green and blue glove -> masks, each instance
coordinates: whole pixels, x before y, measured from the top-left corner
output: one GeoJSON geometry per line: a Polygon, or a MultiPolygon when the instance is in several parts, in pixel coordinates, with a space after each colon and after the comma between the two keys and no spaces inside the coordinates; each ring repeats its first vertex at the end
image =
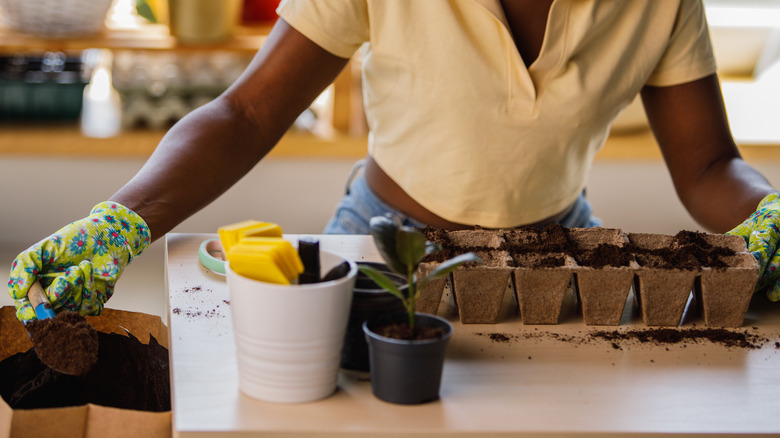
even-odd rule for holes
{"type": "Polygon", "coordinates": [[[778,252],[778,244],[780,240],[780,193],[774,193],[767,196],[762,200],[753,214],[741,224],[725,234],[742,236],[746,241],[749,250],[758,260],[760,267],[760,273],[755,292],[766,290],[767,297],[772,301],[780,301],[780,252],[778,252]]]}
{"type": "Polygon", "coordinates": [[[77,312],[83,315],[97,315],[101,313],[105,302],[111,297],[116,283],[128,263],[150,245],[151,240],[148,227],[140,216],[120,204],[108,201],[95,206],[88,217],[72,223],[32,246],[17,256],[12,265],[8,285],[9,293],[14,300],[17,318],[23,321],[35,319],[35,312],[27,296],[30,286],[36,281],[40,281],[55,311],[68,310],[77,312]]]}

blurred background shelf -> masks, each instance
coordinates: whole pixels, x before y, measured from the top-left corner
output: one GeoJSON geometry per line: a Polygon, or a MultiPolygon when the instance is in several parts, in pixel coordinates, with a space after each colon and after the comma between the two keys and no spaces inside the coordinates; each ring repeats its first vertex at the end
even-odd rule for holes
{"type": "MultiPolygon", "coordinates": [[[[166,130],[132,130],[110,138],[85,138],[76,127],[64,124],[47,126],[44,130],[37,125],[11,125],[0,124],[0,155],[22,157],[120,157],[143,159],[148,157],[165,134],[166,130]]],[[[367,137],[350,135],[334,132],[328,136],[293,131],[287,133],[268,156],[272,158],[312,158],[360,159],[367,153],[367,137]]],[[[596,156],[596,160],[619,161],[624,160],[641,160],[660,161],[662,157],[652,134],[648,129],[610,136],[604,147],[596,156]]],[[[780,162],[780,145],[742,144],[739,149],[745,159],[752,162],[780,162]]]]}
{"type": "MultiPolygon", "coordinates": [[[[729,0],[705,0],[716,57],[720,70],[726,103],[735,138],[747,156],[776,160],[778,152],[770,150],[780,147],[780,127],[775,116],[780,110],[780,14],[780,3],[760,0],[737,2],[729,0]]],[[[114,53],[114,81],[122,96],[125,113],[134,107],[128,103],[139,96],[137,84],[122,84],[121,77],[138,77],[134,71],[126,70],[122,76],[120,65],[134,65],[146,62],[153,66],[180,62],[170,58],[189,59],[200,56],[212,60],[219,57],[240,56],[247,60],[261,47],[273,25],[273,21],[248,23],[240,20],[227,37],[207,44],[182,43],[167,24],[149,22],[139,16],[132,0],[115,0],[99,33],[85,37],[46,38],[12,30],[0,23],[0,54],[55,52],[79,53],[98,48],[114,53]]],[[[367,130],[362,108],[360,84],[360,59],[354,59],[328,90],[325,135],[289,134],[273,153],[277,156],[311,154],[326,157],[330,152],[342,157],[364,155],[367,130]]],[[[55,125],[41,124],[39,132],[33,129],[0,124],[0,130],[8,140],[0,140],[0,154],[20,154],[39,155],[50,154],[146,157],[162,136],[164,116],[157,121],[144,129],[124,129],[117,136],[104,140],[79,137],[77,130],[55,125]]],[[[659,158],[638,99],[616,120],[609,143],[600,154],[599,158],[659,158]]],[[[206,96],[196,96],[199,105],[221,92],[218,87],[206,96]]],[[[189,103],[186,109],[178,100],[177,118],[195,105],[189,103]]],[[[175,0],[145,0],[152,4],[174,4],[175,0]]],[[[151,105],[160,105],[160,96],[152,96],[151,105]]],[[[188,77],[179,75],[177,80],[186,82],[188,77]]],[[[192,93],[184,97],[192,100],[192,93]]],[[[257,0],[271,3],[275,0],[257,0]]]]}
{"type": "MultiPolygon", "coordinates": [[[[88,138],[83,136],[77,127],[65,124],[50,125],[45,128],[33,124],[12,126],[0,124],[0,155],[23,157],[96,157],[139,158],[144,159],[150,155],[165,134],[166,130],[130,130],[112,138],[88,138]]],[[[268,157],[359,158],[366,154],[367,138],[347,135],[336,132],[327,137],[304,132],[289,132],[282,139],[268,157]]]]}
{"type": "Polygon", "coordinates": [[[100,48],[116,50],[165,50],[188,51],[236,51],[252,53],[258,50],[265,40],[273,25],[238,26],[231,37],[217,43],[207,44],[182,44],[175,37],[171,35],[167,26],[162,24],[142,24],[132,28],[105,29],[100,33],[92,36],[76,38],[43,38],[19,33],[4,27],[0,24],[0,51],[4,52],[29,51],[57,51],[72,52],[95,48],[100,48]]]}
{"type": "MultiPolygon", "coordinates": [[[[148,5],[162,5],[161,22],[151,22],[140,16],[136,0],[113,0],[100,30],[85,36],[49,36],[19,28],[18,22],[12,30],[8,14],[0,22],[0,57],[32,58],[54,54],[72,59],[97,51],[108,53],[113,67],[113,85],[121,96],[122,131],[109,139],[79,138],[77,130],[32,117],[29,121],[18,117],[20,110],[26,116],[31,105],[29,99],[0,112],[0,128],[4,137],[25,143],[23,147],[14,146],[11,140],[1,140],[0,154],[19,153],[34,155],[53,154],[115,156],[148,156],[165,130],[188,112],[216,97],[235,80],[264,42],[276,19],[274,9],[279,0],[225,0],[218,3],[205,1],[145,0],[148,5]],[[202,11],[227,4],[243,5],[227,34],[219,37],[202,37],[197,32],[209,35],[211,23],[219,18],[202,11]],[[173,28],[173,8],[178,2],[181,11],[185,4],[203,8],[195,15],[191,12],[185,16],[201,23],[173,28]],[[37,130],[8,124],[9,113],[12,120],[29,124],[38,123],[37,130]]],[[[313,134],[288,136],[277,149],[293,149],[288,144],[296,145],[297,149],[321,155],[323,150],[342,155],[356,144],[365,144],[365,124],[360,96],[359,61],[353,61],[342,73],[301,119],[307,126],[297,123],[296,130],[311,130],[313,134]]],[[[11,93],[43,88],[26,82],[27,77],[23,74],[5,81],[5,87],[16,87],[11,93]]],[[[49,74],[46,84],[56,82],[49,74]]],[[[75,126],[79,119],[71,118],[75,126]]]]}

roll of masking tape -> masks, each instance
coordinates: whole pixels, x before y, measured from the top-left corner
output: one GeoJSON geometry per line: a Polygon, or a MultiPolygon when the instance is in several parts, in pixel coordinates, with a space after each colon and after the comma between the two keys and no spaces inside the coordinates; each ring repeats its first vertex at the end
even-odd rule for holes
{"type": "Polygon", "coordinates": [[[209,239],[202,242],[199,248],[199,259],[202,265],[208,269],[220,275],[225,275],[225,258],[223,249],[218,239],[209,239]]]}

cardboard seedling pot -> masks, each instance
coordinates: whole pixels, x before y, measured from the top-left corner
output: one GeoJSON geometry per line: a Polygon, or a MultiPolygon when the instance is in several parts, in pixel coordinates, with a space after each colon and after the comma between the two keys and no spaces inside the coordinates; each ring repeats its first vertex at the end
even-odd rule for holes
{"type": "Polygon", "coordinates": [[[446,233],[453,247],[458,248],[467,248],[480,247],[496,249],[504,242],[504,239],[500,232],[496,230],[460,230],[456,231],[450,231],[446,233]]]}
{"type": "Polygon", "coordinates": [[[501,306],[510,283],[513,269],[510,265],[511,258],[506,251],[476,251],[477,255],[482,258],[483,263],[475,266],[467,265],[455,270],[452,274],[452,283],[453,295],[458,309],[460,322],[466,324],[495,323],[499,321],[501,306]]]}
{"type": "Polygon", "coordinates": [[[439,312],[438,311],[442,298],[443,292],[447,282],[447,277],[437,279],[426,282],[422,287],[419,287],[419,280],[426,276],[440,264],[433,262],[424,262],[419,265],[416,275],[418,280],[418,289],[419,296],[416,303],[416,312],[435,315],[439,312]]]}
{"type": "MultiPolygon", "coordinates": [[[[653,256],[637,257],[637,261],[643,266],[637,276],[639,280],[638,295],[646,325],[678,325],[680,321],[677,316],[681,316],[690,293],[687,289],[689,284],[693,284],[697,305],[701,308],[706,326],[717,327],[737,327],[743,324],[757,278],[759,268],[755,259],[747,250],[746,243],[742,237],[702,233],[701,237],[714,248],[725,248],[734,252],[735,256],[721,257],[720,261],[725,263],[727,267],[717,267],[703,266],[695,270],[673,270],[661,268],[663,260],[654,260],[653,256]],[[669,312],[665,318],[660,317],[663,312],[669,312]],[[643,303],[649,299],[652,303],[643,303]]],[[[655,249],[670,245],[673,249],[675,244],[672,236],[649,234],[629,234],[629,240],[639,248],[655,249]]]]}
{"type": "Polygon", "coordinates": [[[698,271],[651,268],[641,268],[637,270],[636,291],[644,323],[649,326],[679,326],[681,322],[688,300],[693,290],[695,280],[698,275],[698,271]]]}
{"type": "MultiPolygon", "coordinates": [[[[92,438],[130,438],[143,437],[147,438],[170,437],[172,433],[171,412],[148,412],[106,407],[94,404],[60,408],[14,410],[4,401],[0,399],[0,438],[75,438],[79,437],[92,438]]],[[[105,309],[100,317],[87,317],[88,322],[100,332],[126,334],[126,329],[144,343],[148,343],[153,335],[162,346],[168,348],[168,330],[159,317],[141,313],[109,309],[105,309]]],[[[0,307],[0,360],[21,352],[28,351],[32,346],[29,336],[23,325],[16,319],[14,308],[10,306],[0,307]]]]}
{"type": "Polygon", "coordinates": [[[759,267],[755,258],[749,253],[741,253],[729,258],[729,269],[707,268],[703,269],[700,276],[699,290],[696,291],[702,310],[705,325],[709,327],[742,327],[759,274],[759,267]]]}
{"type": "Polygon", "coordinates": [[[569,228],[569,237],[576,242],[578,247],[582,250],[591,250],[602,244],[608,244],[621,245],[628,240],[627,237],[621,229],[597,227],[593,228],[569,228]]]}
{"type": "Polygon", "coordinates": [[[464,324],[482,324],[499,322],[501,307],[513,270],[512,268],[477,268],[457,269],[452,275],[453,283],[453,291],[458,310],[460,322],[464,324]]]}
{"type": "Polygon", "coordinates": [[[568,266],[557,268],[517,268],[512,271],[516,296],[521,316],[522,322],[529,325],[538,324],[557,324],[559,319],[565,295],[571,286],[573,268],[568,266]]]}
{"type": "Polygon", "coordinates": [[[720,258],[729,268],[721,268],[703,267],[696,291],[697,302],[701,309],[706,327],[739,327],[743,325],[745,316],[750,303],[759,274],[759,265],[754,256],[749,252],[744,238],[740,236],[715,234],[704,234],[704,239],[715,247],[727,248],[735,252],[734,256],[720,258]]]}
{"type": "Polygon", "coordinates": [[[575,288],[581,304],[583,319],[586,325],[609,325],[614,326],[619,325],[634,278],[634,269],[626,267],[607,267],[598,269],[581,267],[575,271],[574,280],[575,288]]]}
{"type": "Polygon", "coordinates": [[[703,237],[709,243],[714,246],[727,248],[737,253],[748,252],[747,245],[743,237],[736,235],[712,234],[704,234],[703,237]]]}
{"type": "Polygon", "coordinates": [[[670,247],[673,241],[673,236],[669,235],[648,233],[629,233],[627,237],[630,243],[641,249],[658,249],[666,247],[670,247]]]}
{"type": "MultiPolygon", "coordinates": [[[[574,278],[575,291],[579,299],[584,322],[588,325],[619,325],[633,280],[636,264],[629,266],[607,266],[595,268],[587,266],[578,266],[575,271],[574,278]]],[[[595,228],[591,229],[573,228],[569,232],[579,251],[591,251],[604,244],[622,247],[628,241],[627,236],[620,229],[606,228],[595,228]]],[[[617,264],[617,261],[609,261],[617,264]]]]}
{"type": "MultiPolygon", "coordinates": [[[[635,295],[638,302],[644,323],[649,326],[679,326],[682,320],[688,300],[692,293],[695,281],[698,275],[698,270],[685,270],[664,268],[662,259],[655,256],[637,255],[637,261],[640,266],[636,270],[635,284],[635,295]]],[[[628,240],[639,249],[658,249],[670,247],[674,239],[669,235],[645,233],[629,233],[628,240]]]]}
{"type": "MultiPolygon", "coordinates": [[[[447,232],[444,243],[452,249],[476,252],[492,262],[478,268],[465,266],[453,271],[451,285],[462,323],[493,323],[500,317],[500,302],[506,289],[504,265],[494,262],[494,258],[503,257],[507,248],[515,294],[524,324],[557,324],[566,293],[571,286],[578,296],[584,322],[589,325],[619,325],[632,284],[644,323],[649,326],[676,326],[680,324],[690,297],[694,292],[708,326],[730,327],[742,325],[758,274],[758,266],[748,251],[742,237],[684,231],[674,235],[642,233],[627,233],[618,228],[570,228],[564,231],[527,229],[487,230],[479,229],[447,232]],[[726,256],[719,252],[707,253],[707,244],[733,251],[736,256],[726,256]],[[702,266],[713,258],[727,267],[702,266]],[[625,252],[616,251],[601,244],[621,246],[625,252]]],[[[444,286],[444,281],[428,285],[427,291],[437,309],[444,286]]]]}

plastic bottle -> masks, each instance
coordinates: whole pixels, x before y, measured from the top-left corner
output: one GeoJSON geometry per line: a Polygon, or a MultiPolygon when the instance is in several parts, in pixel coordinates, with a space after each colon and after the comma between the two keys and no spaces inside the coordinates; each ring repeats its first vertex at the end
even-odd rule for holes
{"type": "Polygon", "coordinates": [[[120,132],[122,116],[121,99],[118,93],[113,87],[111,67],[112,63],[112,56],[110,52],[105,50],[100,50],[95,56],[96,60],[89,84],[84,88],[81,118],[81,131],[83,135],[90,137],[105,138],[115,136],[120,132]]]}

